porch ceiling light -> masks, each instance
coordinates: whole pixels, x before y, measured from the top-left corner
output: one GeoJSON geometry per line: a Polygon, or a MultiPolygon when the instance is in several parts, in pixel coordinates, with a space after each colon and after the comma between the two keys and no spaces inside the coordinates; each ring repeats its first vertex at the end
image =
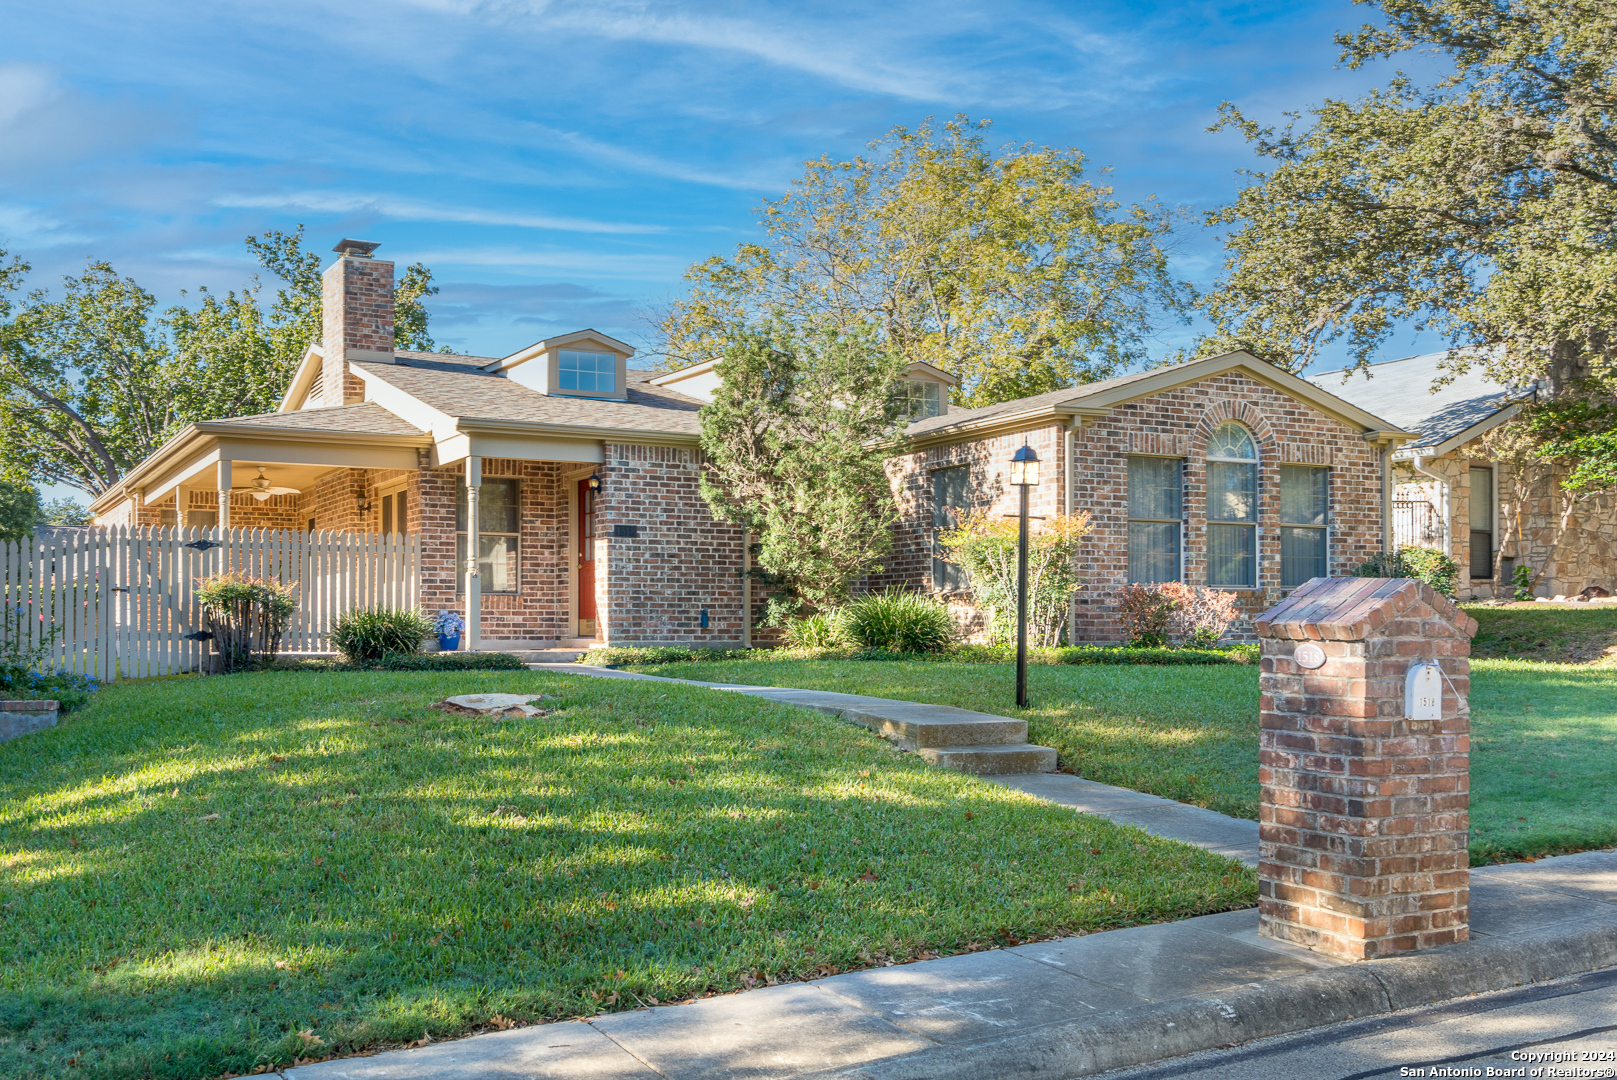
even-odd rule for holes
{"type": "Polygon", "coordinates": [[[234,488],[233,491],[242,491],[250,493],[255,500],[263,502],[276,495],[300,494],[300,489],[273,485],[266,475],[266,466],[257,466],[258,476],[246,487],[234,488]]]}
{"type": "Polygon", "coordinates": [[[1030,487],[1037,486],[1039,482],[1038,458],[1036,453],[1029,445],[1025,445],[1013,454],[1010,464],[1010,483],[1015,486],[1030,487]]]}

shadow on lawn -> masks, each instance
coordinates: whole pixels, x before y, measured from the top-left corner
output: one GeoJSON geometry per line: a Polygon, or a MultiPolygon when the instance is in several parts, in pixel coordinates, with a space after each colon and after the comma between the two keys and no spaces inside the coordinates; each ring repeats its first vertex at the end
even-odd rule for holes
{"type": "Polygon", "coordinates": [[[930,768],[845,725],[769,702],[635,683],[581,685],[555,676],[500,680],[561,696],[555,716],[504,723],[427,711],[433,698],[488,688],[486,676],[238,676],[183,684],[116,687],[64,727],[0,749],[1,957],[10,974],[0,998],[0,1075],[43,1076],[78,1054],[77,1075],[190,1077],[246,1070],[260,1063],[464,1031],[497,1013],[534,1021],[741,986],[748,971],[799,978],[895,957],[1216,910],[1251,903],[1251,875],[1216,857],[1039,804],[1017,793],[930,768]]]}

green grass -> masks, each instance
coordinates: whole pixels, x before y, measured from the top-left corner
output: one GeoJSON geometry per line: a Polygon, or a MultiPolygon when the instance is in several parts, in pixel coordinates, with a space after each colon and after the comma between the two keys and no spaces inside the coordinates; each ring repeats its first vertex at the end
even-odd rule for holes
{"type": "Polygon", "coordinates": [[[119,683],[56,729],[0,745],[0,1077],[199,1078],[474,1030],[500,1016],[526,1021],[562,1018],[903,959],[1245,906],[1255,902],[1255,877],[1235,863],[924,764],[852,726],[789,706],[663,684],[517,673],[271,673],[119,683]],[[446,715],[425,707],[446,694],[517,688],[560,695],[550,717],[501,721],[446,715]]]}
{"type": "Polygon", "coordinates": [[[1501,660],[1473,661],[1472,790],[1472,862],[1504,861],[1617,845],[1617,668],[1501,660]]]}
{"type": "Polygon", "coordinates": [[[1479,621],[1479,630],[1473,642],[1473,656],[1478,658],[1529,660],[1564,663],[1610,663],[1617,659],[1617,609],[1609,606],[1585,606],[1525,604],[1519,606],[1501,607],[1468,605],[1465,610],[1479,621]]]}
{"type": "MultiPolygon", "coordinates": [[[[1062,767],[1092,779],[1153,793],[1248,819],[1257,818],[1257,671],[1240,667],[1029,667],[1030,708],[1021,712],[1013,706],[1013,669],[1008,666],[797,661],[724,664],[725,680],[828,690],[950,705],[1027,719],[1031,741],[1057,748],[1062,767]]],[[[1479,659],[1473,661],[1471,851],[1474,865],[1617,845],[1617,667],[1479,659]]],[[[646,668],[656,673],[696,679],[714,678],[714,666],[695,664],[646,668]]]]}
{"type": "Polygon", "coordinates": [[[638,667],[634,670],[688,679],[799,687],[939,704],[1022,718],[1028,722],[1030,741],[1057,749],[1062,767],[1090,778],[1253,819],[1257,816],[1256,742],[1258,697],[1256,667],[1241,665],[1153,666],[1029,666],[1028,675],[1030,706],[1025,712],[1014,707],[1014,668],[1010,665],[840,661],[732,661],[721,664],[675,664],[638,667]]]}

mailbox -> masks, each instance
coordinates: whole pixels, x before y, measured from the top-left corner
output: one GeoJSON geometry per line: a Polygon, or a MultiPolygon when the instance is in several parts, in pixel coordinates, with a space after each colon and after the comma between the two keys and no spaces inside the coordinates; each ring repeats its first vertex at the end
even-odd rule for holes
{"type": "Polygon", "coordinates": [[[1411,666],[1406,674],[1405,689],[1405,718],[1424,722],[1442,719],[1442,672],[1435,663],[1419,663],[1411,666]]]}

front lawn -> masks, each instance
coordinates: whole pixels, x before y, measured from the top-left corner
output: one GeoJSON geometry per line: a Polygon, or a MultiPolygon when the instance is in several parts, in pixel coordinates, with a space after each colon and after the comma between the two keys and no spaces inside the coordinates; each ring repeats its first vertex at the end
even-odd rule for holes
{"type": "Polygon", "coordinates": [[[1255,877],[1235,863],[924,764],[853,727],[797,708],[678,686],[526,672],[499,673],[264,674],[119,683],[55,729],[0,746],[0,1076],[15,1080],[49,1077],[202,1078],[505,1023],[568,1017],[937,953],[1247,906],[1255,902],[1255,877]],[[496,721],[429,711],[435,698],[497,688],[558,694],[550,717],[496,721]]]}
{"type": "MultiPolygon", "coordinates": [[[[1249,819],[1257,818],[1257,670],[1250,667],[1029,667],[1030,708],[1021,712],[1014,707],[1014,669],[1008,665],[953,665],[936,663],[763,661],[658,666],[645,671],[679,677],[818,689],[956,706],[1027,719],[1031,741],[1058,749],[1062,768],[1103,782],[1145,791],[1249,819]]],[[[1478,659],[1473,665],[1471,852],[1474,864],[1617,845],[1617,667],[1478,659]]]]}

